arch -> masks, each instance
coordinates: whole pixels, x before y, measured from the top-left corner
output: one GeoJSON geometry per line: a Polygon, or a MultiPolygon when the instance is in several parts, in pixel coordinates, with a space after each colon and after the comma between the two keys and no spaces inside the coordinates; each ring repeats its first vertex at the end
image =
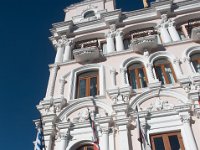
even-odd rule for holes
{"type": "Polygon", "coordinates": [[[101,39],[105,39],[105,33],[94,33],[90,34],[84,35],[74,38],[74,42],[76,42],[84,40],[95,39],[93,38],[101,39]]]}
{"type": "Polygon", "coordinates": [[[75,150],[81,146],[89,144],[90,145],[95,145],[96,147],[96,144],[89,140],[78,140],[70,142],[66,150],[75,150]]]}
{"type": "Polygon", "coordinates": [[[196,47],[192,47],[185,50],[182,57],[184,60],[184,58],[188,58],[193,54],[197,52],[200,52],[200,46],[194,46],[196,47]]]}
{"type": "Polygon", "coordinates": [[[152,65],[153,64],[155,60],[162,58],[164,58],[168,60],[173,64],[172,62],[177,58],[173,55],[167,52],[159,51],[160,52],[156,52],[150,55],[149,57],[149,61],[152,65]]]}
{"type": "Polygon", "coordinates": [[[66,117],[67,117],[72,113],[82,108],[94,106],[94,105],[103,109],[110,115],[111,115],[113,111],[111,106],[107,106],[109,105],[101,101],[95,100],[95,101],[94,103],[94,99],[90,98],[91,99],[87,98],[89,99],[82,101],[77,100],[69,105],[70,106],[65,107],[62,111],[58,116],[59,119],[62,120],[66,117]]]}
{"type": "MultiPolygon", "coordinates": [[[[125,71],[128,67],[130,65],[134,63],[138,63],[138,62],[143,64],[145,67],[148,61],[146,60],[148,59],[144,59],[142,55],[142,57],[136,56],[138,57],[132,57],[125,60],[124,60],[120,66],[121,69],[125,69],[125,71]]],[[[127,72],[128,71],[124,72],[123,76],[124,80],[124,83],[127,84],[129,83],[128,79],[128,75],[127,72]]]]}
{"type": "Polygon", "coordinates": [[[183,103],[188,103],[188,101],[189,101],[187,97],[182,94],[169,89],[160,89],[160,91],[157,89],[154,89],[146,91],[139,95],[134,98],[133,97],[130,101],[129,108],[132,108],[134,110],[138,104],[140,104],[148,100],[148,99],[160,96],[164,96],[173,97],[177,99],[183,103]]]}
{"type": "Polygon", "coordinates": [[[153,28],[158,24],[156,23],[144,23],[146,24],[142,23],[144,24],[139,24],[135,25],[125,28],[122,30],[124,34],[125,35],[131,31],[140,29],[153,27],[153,28]]]}
{"type": "Polygon", "coordinates": [[[85,18],[87,18],[95,16],[95,12],[92,10],[88,10],[90,11],[85,12],[83,16],[85,18]]]}
{"type": "Polygon", "coordinates": [[[190,68],[193,73],[197,73],[194,65],[191,59],[191,56],[196,53],[200,53],[200,46],[195,46],[190,48],[189,48],[185,50],[182,56],[183,61],[189,61],[187,63],[189,68],[190,68]]]}
{"type": "Polygon", "coordinates": [[[148,63],[147,59],[145,59],[142,57],[136,56],[138,57],[132,57],[127,59],[122,62],[121,67],[122,68],[126,68],[131,64],[135,62],[139,62],[145,65],[148,63]]]}
{"type": "Polygon", "coordinates": [[[200,14],[200,12],[196,13],[194,13],[190,14],[175,18],[174,20],[176,25],[178,26],[185,23],[189,20],[199,18],[200,14]]]}
{"type": "Polygon", "coordinates": [[[101,81],[99,85],[99,95],[103,96],[104,94],[105,96],[105,88],[106,90],[105,85],[106,85],[105,82],[105,75],[104,66],[99,64],[87,64],[89,65],[85,65],[77,68],[71,71],[71,76],[69,81],[70,81],[69,87],[71,87],[68,89],[71,89],[69,98],[70,100],[75,98],[76,84],[77,75],[81,73],[93,70],[98,70],[99,74],[99,81],[101,81]]]}

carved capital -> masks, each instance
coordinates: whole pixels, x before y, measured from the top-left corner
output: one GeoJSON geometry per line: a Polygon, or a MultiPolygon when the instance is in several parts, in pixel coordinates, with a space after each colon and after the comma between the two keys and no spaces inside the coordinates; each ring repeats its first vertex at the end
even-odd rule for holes
{"type": "Polygon", "coordinates": [[[59,39],[55,45],[55,47],[60,48],[58,47],[63,47],[64,46],[64,42],[66,42],[62,39],[59,39]]]}
{"type": "Polygon", "coordinates": [[[127,68],[123,67],[125,68],[120,68],[120,72],[123,73],[127,72],[127,68]]]}
{"type": "Polygon", "coordinates": [[[173,63],[176,64],[180,64],[181,63],[180,59],[177,58],[173,60],[173,63]]]}
{"type": "Polygon", "coordinates": [[[116,30],[115,34],[117,35],[115,36],[123,36],[123,31],[119,30],[116,30]]]}
{"type": "Polygon", "coordinates": [[[169,27],[175,26],[175,21],[174,21],[171,19],[169,19],[168,22],[169,27]]]}
{"type": "Polygon", "coordinates": [[[108,134],[110,130],[108,127],[101,127],[102,134],[108,134]]]}
{"type": "Polygon", "coordinates": [[[112,74],[116,74],[116,69],[115,68],[111,68],[110,73],[112,74]]]}
{"type": "Polygon", "coordinates": [[[188,115],[180,115],[180,118],[183,123],[190,123],[190,116],[188,115]]]}
{"type": "Polygon", "coordinates": [[[106,34],[105,32],[105,37],[108,38],[114,38],[115,37],[115,33],[113,32],[107,32],[106,34]]]}

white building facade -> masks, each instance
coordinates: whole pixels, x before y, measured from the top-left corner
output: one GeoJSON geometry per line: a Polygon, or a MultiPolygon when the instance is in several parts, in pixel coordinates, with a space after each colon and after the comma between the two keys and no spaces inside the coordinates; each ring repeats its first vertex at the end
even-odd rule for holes
{"type": "MultiPolygon", "coordinates": [[[[44,136],[46,150],[143,150],[147,149],[158,150],[196,150],[200,149],[200,51],[200,0],[158,0],[154,2],[147,8],[129,12],[123,12],[119,9],[115,9],[115,0],[83,0],[82,2],[74,4],[64,9],[65,14],[65,18],[63,22],[53,24],[53,28],[50,30],[52,34],[51,41],[56,50],[55,62],[49,66],[50,70],[50,75],[46,94],[44,98],[37,106],[37,108],[41,114],[44,136]],[[138,135],[139,127],[143,136],[138,135]],[[93,122],[95,127],[90,127],[93,122]],[[142,136],[141,140],[137,139],[142,136]]],[[[35,120],[37,128],[40,120],[35,120]]]]}

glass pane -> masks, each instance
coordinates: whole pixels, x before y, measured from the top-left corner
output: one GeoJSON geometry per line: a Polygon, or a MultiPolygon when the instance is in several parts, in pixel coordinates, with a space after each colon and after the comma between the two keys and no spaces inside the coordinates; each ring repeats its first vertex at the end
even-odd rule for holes
{"type": "Polygon", "coordinates": [[[177,135],[172,135],[174,136],[170,136],[168,137],[170,142],[171,150],[180,150],[181,147],[180,146],[179,141],[177,135]]]}
{"type": "Polygon", "coordinates": [[[141,88],[146,87],[147,87],[147,85],[144,73],[143,68],[139,68],[138,71],[139,69],[139,79],[141,87],[141,88]]]}
{"type": "Polygon", "coordinates": [[[163,72],[162,74],[162,70],[160,66],[156,66],[155,69],[156,75],[159,81],[161,81],[162,84],[165,84],[166,83],[164,77],[163,72]]]}
{"type": "Polygon", "coordinates": [[[134,70],[130,70],[130,83],[133,89],[136,89],[137,88],[136,83],[136,79],[134,70]]]}
{"type": "Polygon", "coordinates": [[[82,79],[78,82],[80,82],[79,85],[79,98],[87,96],[86,95],[86,80],[84,79],[82,79]]]}
{"type": "Polygon", "coordinates": [[[172,72],[170,65],[171,64],[165,64],[165,70],[169,83],[170,84],[175,83],[175,82],[172,72]]]}
{"type": "Polygon", "coordinates": [[[94,146],[91,146],[86,149],[88,150],[94,150],[93,147],[94,146]]]}
{"type": "Polygon", "coordinates": [[[155,150],[165,150],[165,149],[162,137],[157,137],[159,138],[154,138],[155,150]]]}
{"type": "Polygon", "coordinates": [[[124,49],[128,49],[130,44],[130,39],[125,39],[124,42],[124,49]]]}
{"type": "Polygon", "coordinates": [[[195,61],[192,61],[195,71],[200,73],[200,63],[199,65],[198,61],[194,60],[195,61]]]}
{"type": "Polygon", "coordinates": [[[94,96],[97,95],[97,78],[96,77],[92,77],[90,80],[90,96],[94,96]]]}

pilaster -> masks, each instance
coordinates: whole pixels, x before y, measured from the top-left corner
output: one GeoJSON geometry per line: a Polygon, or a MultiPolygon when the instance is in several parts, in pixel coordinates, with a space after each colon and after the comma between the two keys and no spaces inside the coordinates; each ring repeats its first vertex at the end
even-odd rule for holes
{"type": "Polygon", "coordinates": [[[183,133],[184,139],[183,137],[184,143],[185,147],[186,145],[186,150],[187,148],[193,150],[198,150],[194,137],[190,124],[190,118],[191,118],[189,113],[180,113],[179,116],[180,114],[180,118],[182,122],[183,126],[183,130],[184,134],[183,133]]]}

